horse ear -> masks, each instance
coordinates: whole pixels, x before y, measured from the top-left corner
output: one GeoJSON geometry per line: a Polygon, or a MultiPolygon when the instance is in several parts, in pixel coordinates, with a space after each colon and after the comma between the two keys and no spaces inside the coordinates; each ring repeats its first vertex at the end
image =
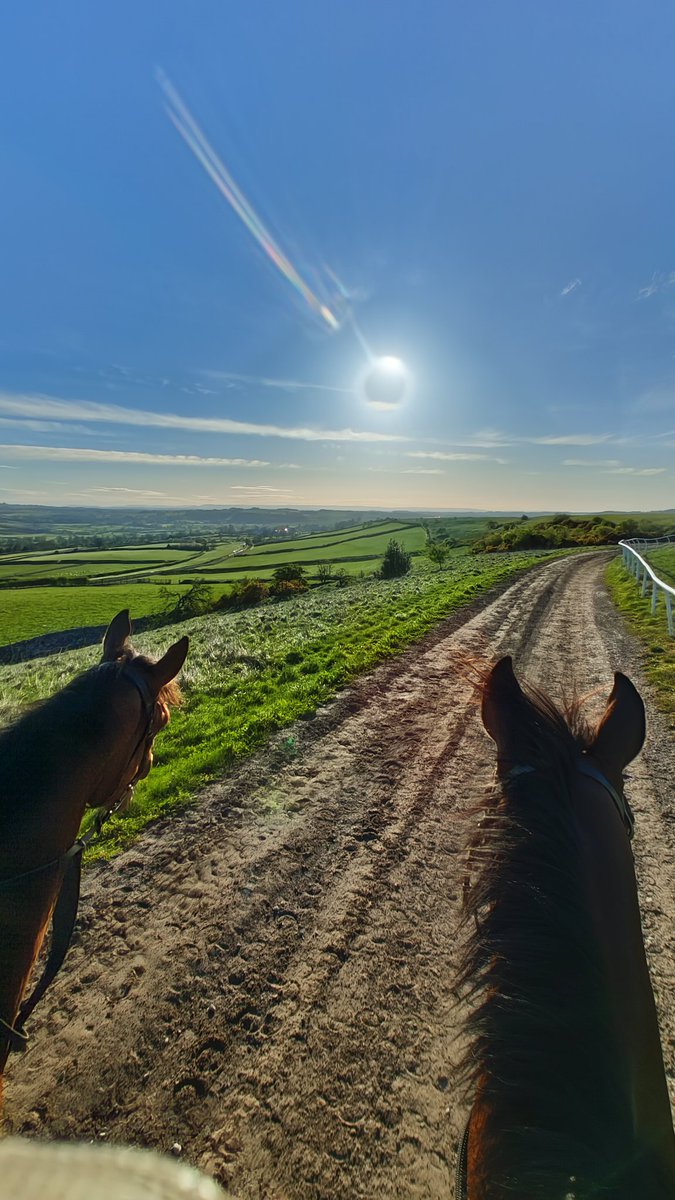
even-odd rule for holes
{"type": "Polygon", "coordinates": [[[187,655],[189,646],[189,638],[185,636],[169,648],[163,657],[151,666],[153,682],[158,691],[177,676],[183,665],[187,655]]]}
{"type": "Polygon", "coordinates": [[[486,679],[483,690],[481,714],[485,728],[497,745],[498,749],[504,749],[514,736],[520,704],[526,700],[515,675],[511,656],[505,656],[493,668],[486,679]]]}
{"type": "Polygon", "coordinates": [[[607,702],[606,710],[598,725],[589,753],[600,761],[610,770],[620,775],[628,763],[638,755],[645,740],[646,728],[645,708],[641,697],[631,680],[619,672],[615,672],[614,685],[607,702]]]}
{"type": "Polygon", "coordinates": [[[118,613],[110,623],[103,640],[102,662],[108,662],[115,661],[124,654],[131,631],[131,624],[129,610],[125,609],[118,613]]]}

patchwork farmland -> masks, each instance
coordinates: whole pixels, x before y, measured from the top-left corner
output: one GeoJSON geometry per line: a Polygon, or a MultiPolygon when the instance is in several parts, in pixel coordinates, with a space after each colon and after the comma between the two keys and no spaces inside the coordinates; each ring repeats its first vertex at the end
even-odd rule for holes
{"type": "Polygon", "coordinates": [[[319,568],[329,563],[352,576],[376,574],[390,538],[394,538],[417,559],[422,552],[426,534],[421,523],[384,521],[330,533],[325,532],[251,546],[243,539],[227,539],[203,549],[189,543],[135,546],[97,550],[63,549],[5,555],[0,558],[0,646],[59,630],[103,624],[120,608],[130,607],[137,619],[157,615],[171,607],[195,580],[210,585],[214,601],[229,590],[227,586],[247,576],[270,580],[276,567],[293,562],[302,566],[310,583],[318,577],[319,568]]]}

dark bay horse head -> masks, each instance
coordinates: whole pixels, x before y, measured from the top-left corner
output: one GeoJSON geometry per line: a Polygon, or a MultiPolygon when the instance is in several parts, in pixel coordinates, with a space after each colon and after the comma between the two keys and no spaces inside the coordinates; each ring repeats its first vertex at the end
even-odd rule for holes
{"type": "Polygon", "coordinates": [[[660,1200],[675,1196],[675,1142],[654,1001],[644,950],[631,845],[632,815],[623,792],[623,771],[641,749],[645,734],[644,705],[632,682],[618,672],[601,718],[593,727],[582,722],[578,705],[563,715],[544,694],[521,688],[507,657],[488,674],[482,688],[483,721],[497,748],[497,783],[493,794],[481,804],[479,826],[469,853],[465,899],[468,932],[461,979],[467,990],[466,1072],[473,1099],[459,1189],[470,1200],[589,1200],[597,1198],[660,1200]]]}
{"type": "MultiPolygon", "coordinates": [[[[12,1027],[46,932],[63,877],[65,855],[76,839],[86,808],[109,810],[121,806],[135,783],[149,773],[152,763],[152,743],[156,734],[169,722],[169,707],[181,698],[175,679],[189,650],[186,636],[170,647],[158,663],[134,652],[129,640],[131,628],[127,609],[115,616],[105,635],[101,663],[78,676],[59,693],[33,707],[0,733],[0,1019],[12,1027]]],[[[10,1044],[0,1038],[0,1086],[10,1044]]]]}

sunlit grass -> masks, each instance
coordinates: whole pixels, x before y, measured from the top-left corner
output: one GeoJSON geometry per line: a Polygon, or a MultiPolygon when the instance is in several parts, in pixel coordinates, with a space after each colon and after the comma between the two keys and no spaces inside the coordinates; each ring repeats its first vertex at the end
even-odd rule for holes
{"type": "Polygon", "coordinates": [[[641,596],[641,588],[624,566],[621,558],[617,557],[608,565],[606,578],[614,602],[624,616],[630,629],[637,637],[642,646],[644,669],[654,688],[660,708],[671,717],[673,730],[675,728],[675,639],[669,636],[664,603],[661,596],[657,613],[652,617],[650,598],[641,596]]]}

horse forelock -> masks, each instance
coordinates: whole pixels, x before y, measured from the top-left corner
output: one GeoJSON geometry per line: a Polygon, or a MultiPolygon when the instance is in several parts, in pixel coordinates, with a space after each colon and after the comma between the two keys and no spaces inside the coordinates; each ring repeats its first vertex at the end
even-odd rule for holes
{"type": "Polygon", "coordinates": [[[578,779],[574,764],[592,738],[576,699],[561,712],[546,695],[530,690],[524,694],[516,736],[519,764],[534,770],[512,775],[481,800],[468,817],[479,824],[469,843],[464,905],[465,941],[458,981],[465,997],[463,1029],[468,1048],[463,1063],[464,1082],[482,1116],[477,1133],[482,1176],[494,1182],[484,1197],[510,1196],[514,1179],[517,1193],[534,1197],[625,1195],[616,1183],[617,1149],[627,1171],[631,1124],[620,1050],[613,1036],[611,1002],[586,889],[580,841],[572,800],[578,779]],[[598,1190],[598,1180],[611,1177],[613,1191],[598,1190]]]}

